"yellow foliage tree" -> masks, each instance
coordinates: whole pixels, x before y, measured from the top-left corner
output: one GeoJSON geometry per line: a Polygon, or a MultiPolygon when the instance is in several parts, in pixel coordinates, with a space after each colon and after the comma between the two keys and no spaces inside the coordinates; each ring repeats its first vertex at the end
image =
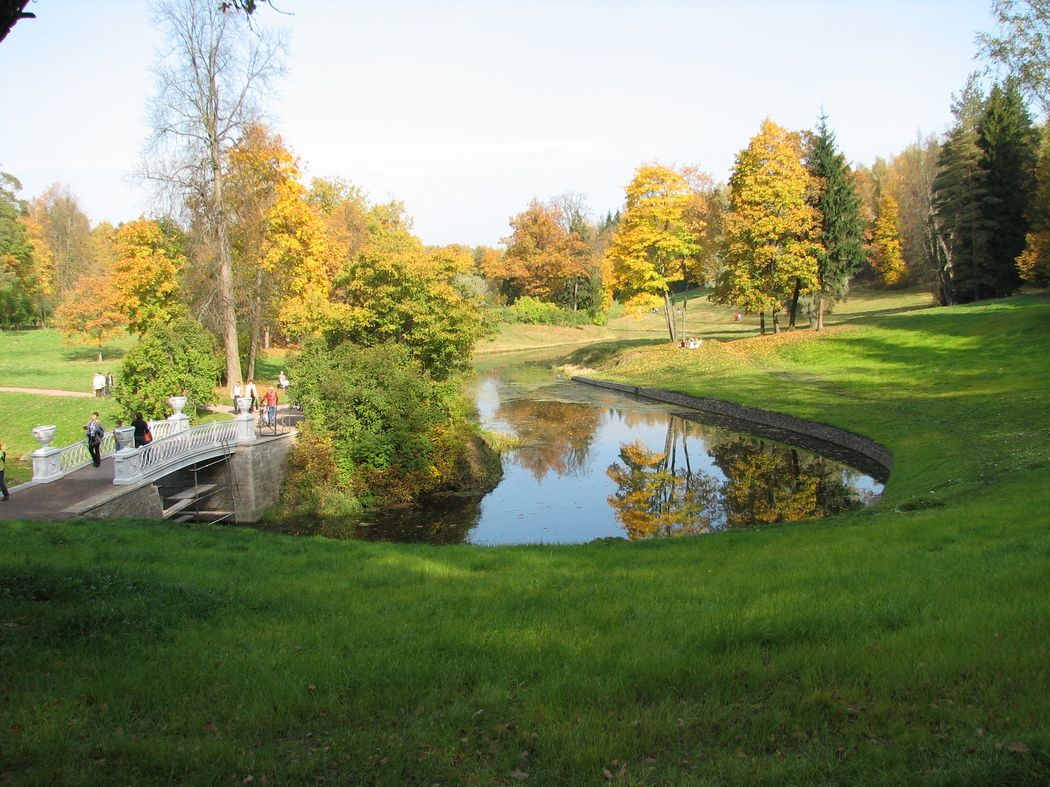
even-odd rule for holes
{"type": "Polygon", "coordinates": [[[801,295],[819,287],[816,250],[817,213],[806,199],[813,185],[804,163],[801,135],[784,129],[766,118],[746,149],[738,154],[730,183],[729,209],[723,217],[725,240],[725,265],[714,294],[715,301],[734,305],[747,311],[760,313],[764,333],[766,312],[773,313],[774,330],[779,331],[779,314],[783,303],[797,288],[801,295]]]}
{"type": "Polygon", "coordinates": [[[615,288],[629,310],[647,310],[662,301],[666,323],[671,341],[677,340],[678,333],[674,318],[672,284],[701,281],[703,277],[702,258],[706,223],[703,218],[705,198],[701,189],[710,180],[692,170],[671,168],[654,164],[640,166],[626,190],[626,209],[606,254],[611,266],[615,288]]]}
{"type": "Polygon", "coordinates": [[[64,335],[64,341],[70,344],[87,344],[97,347],[97,361],[102,362],[104,343],[123,334],[128,321],[120,308],[119,297],[108,276],[85,275],[80,277],[68,291],[66,298],[55,311],[54,320],[56,326],[64,335]]]}
{"type": "Polygon", "coordinates": [[[123,225],[113,233],[112,240],[115,257],[111,272],[111,284],[118,298],[118,308],[126,319],[129,331],[142,335],[152,326],[159,323],[167,323],[185,314],[185,308],[180,299],[179,277],[186,264],[186,258],[173,231],[168,231],[156,220],[141,217],[123,225]]]}

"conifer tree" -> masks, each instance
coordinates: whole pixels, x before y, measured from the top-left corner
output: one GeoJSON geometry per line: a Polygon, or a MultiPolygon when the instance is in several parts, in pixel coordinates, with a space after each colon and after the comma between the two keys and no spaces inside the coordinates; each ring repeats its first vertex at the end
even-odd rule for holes
{"type": "Polygon", "coordinates": [[[941,264],[938,298],[943,306],[973,300],[980,295],[980,272],[987,267],[989,237],[992,230],[985,216],[985,203],[988,197],[985,185],[986,177],[979,140],[978,123],[984,108],[984,99],[975,74],[971,75],[961,96],[954,101],[952,110],[957,120],[941,149],[938,159],[938,172],[934,184],[936,214],[947,252],[941,264]]]}
{"type": "Polygon", "coordinates": [[[813,296],[813,320],[818,331],[823,329],[823,319],[826,303],[844,299],[848,292],[849,280],[860,268],[865,258],[860,198],[852,172],[843,154],[836,150],[834,134],[828,128],[826,115],[819,120],[816,132],[810,139],[807,168],[814,181],[813,204],[817,211],[817,237],[819,244],[816,249],[818,286],[813,296]]]}
{"type": "Polygon", "coordinates": [[[980,297],[1000,297],[1014,294],[1021,282],[1016,262],[1024,249],[1029,226],[1026,214],[1035,192],[1034,172],[1037,159],[1038,136],[1020,93],[1015,84],[1009,83],[1005,88],[995,84],[989,96],[979,124],[979,142],[982,152],[982,165],[987,174],[985,182],[988,198],[984,206],[985,216],[993,230],[988,243],[988,269],[982,272],[980,297]],[[983,294],[983,287],[988,287],[989,295],[983,294]]]}

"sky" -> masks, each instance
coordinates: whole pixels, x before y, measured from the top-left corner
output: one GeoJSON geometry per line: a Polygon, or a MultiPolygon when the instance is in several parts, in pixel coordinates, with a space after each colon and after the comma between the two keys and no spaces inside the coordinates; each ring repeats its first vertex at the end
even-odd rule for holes
{"type": "MultiPolygon", "coordinates": [[[[943,133],[950,126],[952,94],[961,92],[968,74],[984,66],[976,57],[975,34],[992,29],[991,0],[276,0],[256,13],[256,25],[286,27],[290,45],[278,99],[270,106],[271,125],[299,158],[304,177],[341,177],[364,189],[373,203],[401,200],[424,244],[496,245],[512,232],[508,221],[535,199],[544,201],[569,192],[583,195],[595,219],[623,205],[625,187],[642,163],[696,166],[723,182],[765,117],[790,130],[812,129],[823,111],[847,159],[865,165],[900,152],[920,135],[943,133]]],[[[156,207],[128,175],[136,168],[149,133],[144,107],[154,91],[151,69],[164,34],[151,24],[147,0],[33,0],[28,8],[38,18],[20,21],[0,46],[0,169],[20,179],[24,200],[39,195],[53,182],[68,184],[92,223],[129,221],[156,207]]]]}

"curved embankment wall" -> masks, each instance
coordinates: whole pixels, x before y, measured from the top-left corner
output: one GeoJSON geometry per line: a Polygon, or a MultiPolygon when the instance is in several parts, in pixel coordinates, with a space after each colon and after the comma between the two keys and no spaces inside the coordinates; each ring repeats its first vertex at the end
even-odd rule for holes
{"type": "Polygon", "coordinates": [[[705,423],[799,447],[843,462],[869,475],[883,483],[888,479],[893,465],[893,455],[887,448],[868,438],[840,428],[772,411],[764,410],[708,397],[697,397],[663,389],[634,386],[585,377],[575,376],[571,380],[585,384],[605,388],[638,397],[683,407],[696,413],[682,413],[683,417],[705,423]]]}

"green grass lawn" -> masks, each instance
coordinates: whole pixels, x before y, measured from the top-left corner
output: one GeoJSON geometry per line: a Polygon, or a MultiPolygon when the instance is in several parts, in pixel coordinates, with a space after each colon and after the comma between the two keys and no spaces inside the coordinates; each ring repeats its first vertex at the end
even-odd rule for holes
{"type": "Polygon", "coordinates": [[[947,309],[927,309],[928,299],[905,293],[855,298],[828,331],[706,343],[698,351],[627,343],[581,354],[600,376],[714,396],[826,421],[875,438],[893,450],[896,464],[882,501],[869,509],[824,520],[665,541],[553,547],[431,547],[274,536],[231,527],[140,522],[5,523],[0,571],[0,775],[15,785],[363,784],[376,785],[1044,785],[1050,782],[1050,384],[1050,301],[1029,296],[947,309]]]}

